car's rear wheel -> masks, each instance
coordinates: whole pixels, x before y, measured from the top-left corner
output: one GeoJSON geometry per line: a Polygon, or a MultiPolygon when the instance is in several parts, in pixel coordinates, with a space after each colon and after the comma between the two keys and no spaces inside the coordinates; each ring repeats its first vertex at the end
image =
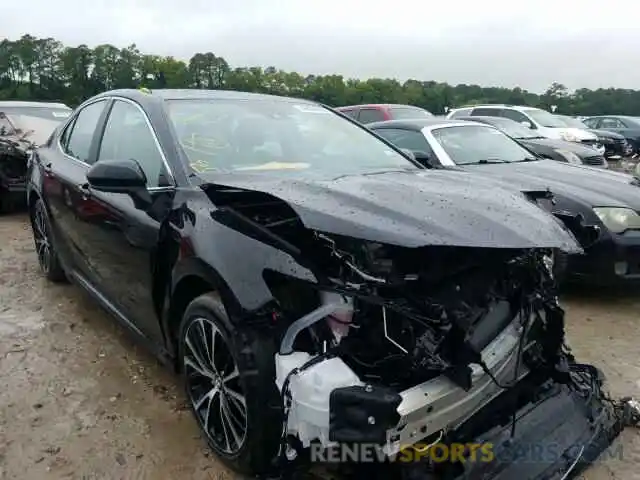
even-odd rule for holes
{"type": "Polygon", "coordinates": [[[39,265],[46,278],[54,282],[62,282],[66,280],[66,275],[60,263],[53,241],[51,234],[51,225],[46,208],[42,200],[38,198],[30,210],[30,214],[34,240],[39,265]]]}
{"type": "Polygon", "coordinates": [[[196,298],[186,309],[179,333],[179,351],[181,367],[184,378],[187,397],[193,413],[211,448],[225,463],[235,470],[247,474],[262,474],[270,471],[278,448],[281,429],[280,399],[274,381],[275,374],[273,341],[267,336],[262,337],[250,329],[239,329],[230,322],[222,303],[217,294],[209,293],[196,298]]]}

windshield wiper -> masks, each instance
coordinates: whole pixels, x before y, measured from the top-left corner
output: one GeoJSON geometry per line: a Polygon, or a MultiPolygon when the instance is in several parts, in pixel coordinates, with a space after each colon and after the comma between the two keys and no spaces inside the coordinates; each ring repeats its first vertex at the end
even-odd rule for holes
{"type": "Polygon", "coordinates": [[[475,162],[466,163],[466,165],[481,164],[481,165],[488,164],[494,164],[509,163],[509,162],[504,160],[498,159],[481,159],[475,162]]]}
{"type": "Polygon", "coordinates": [[[519,163],[524,162],[529,162],[536,161],[540,160],[540,158],[532,157],[525,157],[522,159],[515,162],[519,163]]]}

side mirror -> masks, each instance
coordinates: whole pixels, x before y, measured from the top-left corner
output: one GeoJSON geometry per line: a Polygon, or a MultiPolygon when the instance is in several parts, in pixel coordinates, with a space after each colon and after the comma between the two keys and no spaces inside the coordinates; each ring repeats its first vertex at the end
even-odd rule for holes
{"type": "Polygon", "coordinates": [[[413,157],[414,159],[427,168],[436,168],[437,164],[436,163],[427,152],[421,151],[412,151],[413,157]]]}
{"type": "Polygon", "coordinates": [[[405,148],[401,148],[400,150],[407,156],[413,160],[417,160],[412,150],[405,148]]]}
{"type": "Polygon", "coordinates": [[[140,165],[134,160],[116,160],[112,161],[102,161],[98,162],[91,167],[87,174],[87,179],[90,186],[96,190],[105,192],[118,193],[128,193],[142,189],[146,189],[146,177],[140,165]]]}
{"type": "Polygon", "coordinates": [[[128,160],[100,161],[93,165],[87,173],[87,179],[90,187],[98,191],[113,193],[121,193],[129,195],[136,209],[145,210],[151,205],[152,201],[151,195],[147,190],[147,180],[144,172],[136,160],[131,159],[128,160]]]}

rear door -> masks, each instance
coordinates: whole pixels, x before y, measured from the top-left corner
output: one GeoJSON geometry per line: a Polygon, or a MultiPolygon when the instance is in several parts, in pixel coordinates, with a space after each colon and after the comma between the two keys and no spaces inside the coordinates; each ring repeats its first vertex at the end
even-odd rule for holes
{"type": "Polygon", "coordinates": [[[108,100],[102,99],[81,107],[63,129],[59,142],[54,142],[48,147],[38,149],[39,162],[43,167],[42,195],[51,217],[53,233],[58,252],[66,266],[79,271],[84,277],[91,277],[91,270],[88,265],[85,248],[83,223],[78,221],[86,202],[86,173],[96,156],[97,141],[101,127],[104,121],[108,100]]]}

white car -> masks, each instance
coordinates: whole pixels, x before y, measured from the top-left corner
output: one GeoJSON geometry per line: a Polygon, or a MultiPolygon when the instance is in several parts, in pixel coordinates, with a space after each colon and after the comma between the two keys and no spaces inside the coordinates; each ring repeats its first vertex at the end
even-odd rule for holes
{"type": "Polygon", "coordinates": [[[545,110],[533,107],[506,105],[479,105],[460,108],[450,110],[446,118],[451,119],[470,116],[488,116],[508,118],[534,130],[542,136],[548,138],[580,143],[592,147],[600,154],[604,154],[605,149],[604,145],[600,144],[596,135],[584,129],[567,126],[560,118],[545,110]]]}

